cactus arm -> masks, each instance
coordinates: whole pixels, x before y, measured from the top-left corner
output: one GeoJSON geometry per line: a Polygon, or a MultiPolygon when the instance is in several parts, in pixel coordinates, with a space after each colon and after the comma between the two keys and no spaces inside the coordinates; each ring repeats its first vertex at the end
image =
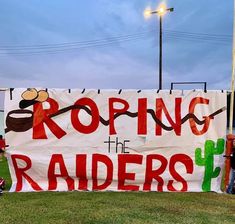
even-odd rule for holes
{"type": "Polygon", "coordinates": [[[205,159],[202,158],[202,152],[201,148],[196,148],[195,153],[195,161],[198,166],[204,166],[205,164],[205,159]]]}
{"type": "Polygon", "coordinates": [[[225,140],[223,139],[218,139],[217,142],[217,146],[214,150],[214,154],[218,155],[223,153],[224,151],[225,140]]]}
{"type": "Polygon", "coordinates": [[[213,170],[212,178],[217,178],[215,177],[219,176],[221,169],[220,167],[216,167],[214,171],[213,170]]]}

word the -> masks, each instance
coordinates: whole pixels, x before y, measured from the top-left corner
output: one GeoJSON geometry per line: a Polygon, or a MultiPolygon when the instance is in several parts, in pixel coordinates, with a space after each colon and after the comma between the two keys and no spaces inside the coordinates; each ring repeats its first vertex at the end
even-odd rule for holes
{"type": "Polygon", "coordinates": [[[110,139],[112,138],[109,137],[108,141],[105,141],[103,142],[108,144],[108,151],[110,154],[112,146],[114,145],[115,147],[115,152],[118,153],[118,148],[121,147],[121,153],[129,153],[129,152],[125,150],[128,148],[126,145],[127,142],[130,142],[130,140],[125,140],[122,142],[121,143],[118,139],[118,137],[116,137],[116,141],[110,139]]]}

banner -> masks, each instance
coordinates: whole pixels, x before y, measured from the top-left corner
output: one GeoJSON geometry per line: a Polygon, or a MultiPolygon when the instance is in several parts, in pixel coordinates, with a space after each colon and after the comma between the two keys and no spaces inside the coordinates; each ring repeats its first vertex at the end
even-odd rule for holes
{"type": "Polygon", "coordinates": [[[226,92],[216,91],[162,91],[158,92],[153,90],[138,91],[134,90],[85,90],[73,89],[69,90],[57,89],[16,89],[7,91],[5,95],[5,126],[6,140],[9,147],[7,154],[13,183],[10,191],[71,191],[76,190],[93,191],[103,191],[107,190],[118,191],[189,191],[193,192],[210,191],[220,192],[221,182],[226,131],[226,92]]]}

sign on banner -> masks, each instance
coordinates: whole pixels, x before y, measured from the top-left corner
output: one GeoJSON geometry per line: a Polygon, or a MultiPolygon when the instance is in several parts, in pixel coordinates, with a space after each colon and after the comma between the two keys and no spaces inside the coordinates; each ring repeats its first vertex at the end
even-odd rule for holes
{"type": "Polygon", "coordinates": [[[226,131],[226,92],[216,91],[171,91],[163,91],[157,92],[153,90],[140,91],[132,90],[107,90],[103,91],[73,89],[69,90],[59,89],[18,89],[5,91],[5,126],[6,140],[9,147],[7,153],[11,175],[13,183],[10,191],[70,191],[74,190],[95,191],[172,191],[190,192],[213,191],[220,192],[226,131]]]}

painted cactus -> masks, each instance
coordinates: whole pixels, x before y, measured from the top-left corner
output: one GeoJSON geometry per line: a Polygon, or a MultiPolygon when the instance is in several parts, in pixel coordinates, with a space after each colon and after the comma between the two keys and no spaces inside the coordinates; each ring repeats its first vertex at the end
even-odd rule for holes
{"type": "Polygon", "coordinates": [[[211,191],[211,182],[212,178],[216,178],[219,174],[221,169],[219,168],[221,167],[216,167],[214,170],[214,155],[218,155],[222,154],[224,150],[224,146],[225,142],[224,139],[219,139],[218,138],[217,143],[215,147],[215,142],[211,140],[207,140],[205,143],[204,148],[204,159],[203,157],[201,148],[196,148],[195,153],[195,161],[198,166],[205,166],[204,178],[203,181],[202,185],[202,189],[204,192],[209,191],[211,191]]]}

